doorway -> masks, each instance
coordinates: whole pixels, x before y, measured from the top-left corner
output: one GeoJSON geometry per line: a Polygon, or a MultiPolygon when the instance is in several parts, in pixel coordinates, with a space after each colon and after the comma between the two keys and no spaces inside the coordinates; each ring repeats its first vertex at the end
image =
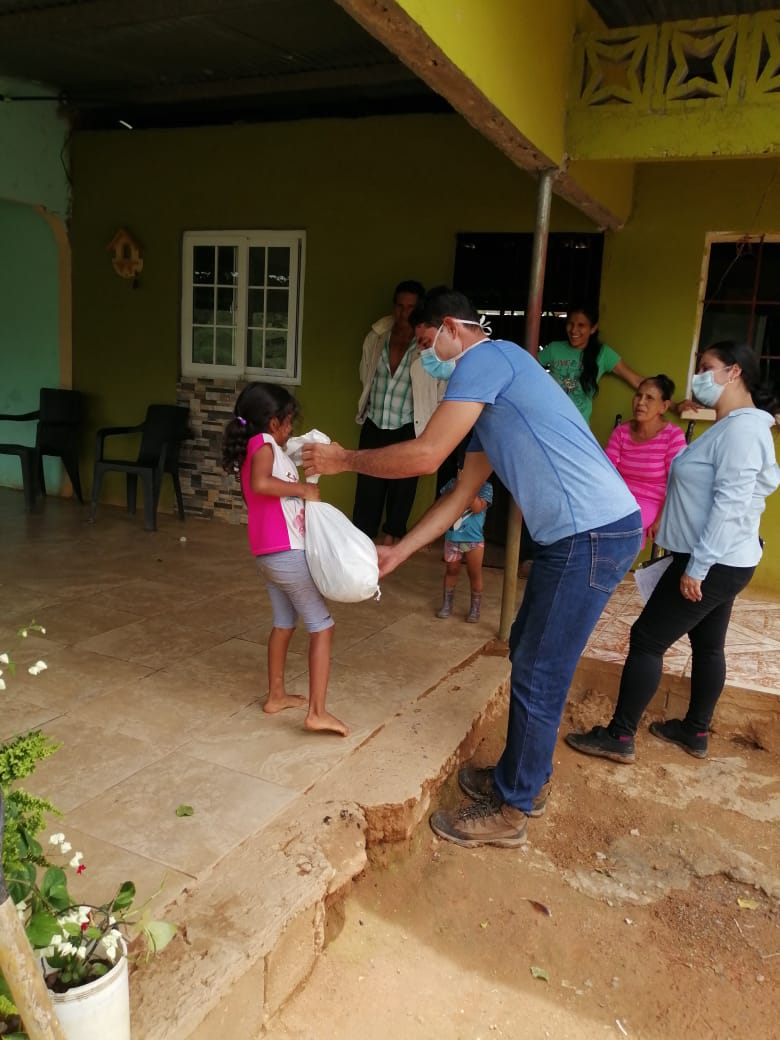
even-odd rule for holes
{"type": "MultiPolygon", "coordinates": [[[[525,317],[531,273],[533,233],[470,232],[457,234],[453,287],[468,296],[476,308],[490,318],[494,338],[505,339],[524,345],[525,317]]],[[[603,256],[603,233],[556,232],[549,235],[540,327],[540,346],[565,337],[565,317],[569,305],[584,300],[598,304],[603,256]]],[[[494,502],[485,519],[486,565],[502,566],[508,516],[511,496],[495,475],[491,479],[494,489],[494,502]]],[[[528,558],[528,548],[521,550],[521,558],[528,558]]]]}

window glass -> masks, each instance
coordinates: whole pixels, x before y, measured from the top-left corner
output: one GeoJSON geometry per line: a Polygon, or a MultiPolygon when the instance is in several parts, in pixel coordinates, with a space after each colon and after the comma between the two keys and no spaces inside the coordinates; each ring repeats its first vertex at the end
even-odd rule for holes
{"type": "Polygon", "coordinates": [[[293,384],[300,381],[300,350],[305,234],[299,231],[265,231],[225,232],[185,232],[183,246],[182,336],[182,370],[183,374],[243,378],[268,378],[293,384]]]}

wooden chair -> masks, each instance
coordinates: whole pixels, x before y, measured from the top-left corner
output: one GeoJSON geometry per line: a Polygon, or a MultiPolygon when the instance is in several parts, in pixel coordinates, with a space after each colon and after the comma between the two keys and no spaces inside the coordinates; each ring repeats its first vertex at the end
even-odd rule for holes
{"type": "Polygon", "coordinates": [[[97,431],[90,520],[94,522],[103,478],[106,472],[117,472],[126,474],[127,512],[134,516],[136,509],[137,484],[139,476],[143,484],[144,502],[144,529],[154,531],[157,527],[156,516],[163,475],[167,473],[172,477],[180,520],[184,521],[184,510],[179,475],[179,456],[181,443],[190,437],[188,407],[154,404],[148,407],[144,422],[134,426],[123,426],[104,428],[97,431]],[[141,433],[140,447],[136,460],[111,459],[105,457],[105,442],[110,436],[141,433]]]}

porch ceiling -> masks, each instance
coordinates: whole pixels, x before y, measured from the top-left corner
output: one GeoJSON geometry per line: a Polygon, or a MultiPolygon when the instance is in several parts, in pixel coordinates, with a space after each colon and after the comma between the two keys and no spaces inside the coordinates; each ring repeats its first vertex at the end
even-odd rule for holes
{"type": "MultiPolygon", "coordinates": [[[[121,119],[137,127],[189,125],[375,113],[451,110],[449,104],[343,10],[335,0],[132,0],[0,0],[0,77],[39,82],[60,99],[78,127],[111,128],[121,119]]],[[[609,28],[668,20],[746,13],[777,7],[780,0],[590,0],[609,28]]]]}
{"type": "Polygon", "coordinates": [[[449,110],[450,106],[332,0],[133,0],[40,0],[0,0],[0,77],[39,82],[60,99],[78,126],[86,128],[113,127],[121,119],[138,128],[376,113],[449,110]]]}

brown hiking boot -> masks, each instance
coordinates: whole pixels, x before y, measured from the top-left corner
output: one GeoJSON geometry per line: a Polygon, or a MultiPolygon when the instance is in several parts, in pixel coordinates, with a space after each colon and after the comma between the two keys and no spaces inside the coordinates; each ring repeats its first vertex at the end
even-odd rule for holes
{"type": "Polygon", "coordinates": [[[491,801],[477,801],[457,811],[436,811],[430,818],[430,825],[438,836],[463,847],[490,845],[507,848],[517,847],[525,843],[527,836],[527,815],[505,803],[499,805],[491,801]]]}
{"type": "MultiPolygon", "coordinates": [[[[458,773],[458,781],[461,788],[467,796],[477,801],[491,800],[498,801],[499,797],[494,786],[493,776],[495,767],[479,767],[468,765],[461,768],[458,773]]],[[[551,781],[548,780],[534,800],[533,807],[529,815],[533,817],[540,817],[545,813],[546,803],[551,791],[551,781]]]]}

